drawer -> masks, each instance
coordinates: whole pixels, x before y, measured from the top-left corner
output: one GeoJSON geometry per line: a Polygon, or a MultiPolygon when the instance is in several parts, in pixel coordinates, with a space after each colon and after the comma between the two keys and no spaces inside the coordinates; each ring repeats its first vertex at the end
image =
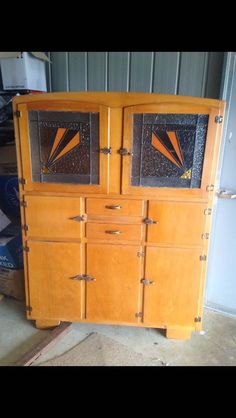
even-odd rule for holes
{"type": "Polygon", "coordinates": [[[27,205],[25,209],[26,217],[26,222],[28,226],[28,236],[32,237],[53,238],[81,238],[81,229],[83,222],[79,222],[75,218],[81,215],[82,199],[79,198],[63,197],[33,196],[27,196],[25,198],[27,205]]]}
{"type": "Polygon", "coordinates": [[[202,238],[202,234],[207,231],[204,230],[206,217],[204,213],[206,206],[205,204],[176,202],[167,202],[149,201],[148,213],[148,217],[157,222],[156,224],[151,224],[147,226],[147,241],[153,243],[161,243],[175,245],[203,245],[204,243],[202,238]]]}
{"type": "Polygon", "coordinates": [[[105,240],[109,240],[120,241],[124,240],[133,241],[140,241],[142,238],[142,229],[143,229],[142,225],[129,225],[125,224],[103,223],[89,223],[89,221],[86,225],[86,234],[87,238],[91,238],[105,240]]]}
{"type": "Polygon", "coordinates": [[[101,216],[101,215],[106,216],[116,217],[125,216],[139,217],[143,216],[144,210],[144,202],[141,200],[123,200],[118,198],[116,199],[96,199],[90,198],[86,199],[86,211],[87,215],[91,215],[96,216],[96,215],[101,216]]]}

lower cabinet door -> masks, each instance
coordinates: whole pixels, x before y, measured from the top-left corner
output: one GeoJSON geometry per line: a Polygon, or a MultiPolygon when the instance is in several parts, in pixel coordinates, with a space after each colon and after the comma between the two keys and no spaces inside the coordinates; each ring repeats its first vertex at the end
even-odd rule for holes
{"type": "Polygon", "coordinates": [[[81,244],[76,243],[28,241],[29,250],[28,255],[29,290],[30,304],[32,307],[31,318],[54,319],[58,319],[65,320],[73,318],[81,318],[81,281],[73,279],[81,273],[81,244]]]}
{"type": "Polygon", "coordinates": [[[196,249],[161,248],[157,247],[147,247],[145,279],[150,281],[150,284],[144,284],[144,323],[153,324],[194,326],[194,318],[198,316],[198,312],[202,274],[202,263],[199,258],[202,252],[196,249]]]}
{"type": "Polygon", "coordinates": [[[86,286],[86,293],[87,297],[86,304],[86,318],[90,321],[104,321],[102,322],[117,321],[127,323],[132,323],[137,322],[136,314],[138,311],[140,292],[141,264],[141,258],[138,253],[141,251],[141,246],[103,244],[92,244],[87,244],[87,274],[95,279],[95,281],[87,281],[86,286]]]}

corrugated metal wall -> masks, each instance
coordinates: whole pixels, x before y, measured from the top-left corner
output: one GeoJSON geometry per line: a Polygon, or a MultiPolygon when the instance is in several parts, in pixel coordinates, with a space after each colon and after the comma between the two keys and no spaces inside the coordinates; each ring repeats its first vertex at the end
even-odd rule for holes
{"type": "Polygon", "coordinates": [[[219,98],[224,52],[53,52],[49,54],[51,58],[51,64],[47,67],[48,91],[126,91],[153,92],[196,96],[212,98],[219,98]]]}

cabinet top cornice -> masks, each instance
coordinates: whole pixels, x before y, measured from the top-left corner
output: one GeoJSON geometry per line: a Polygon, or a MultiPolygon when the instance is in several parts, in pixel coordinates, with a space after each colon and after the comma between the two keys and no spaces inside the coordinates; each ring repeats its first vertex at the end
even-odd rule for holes
{"type": "Polygon", "coordinates": [[[52,93],[32,94],[19,96],[15,96],[13,99],[14,107],[18,104],[49,101],[52,102],[64,101],[75,102],[83,102],[94,103],[110,107],[122,107],[146,104],[174,103],[178,104],[203,105],[209,107],[224,108],[225,101],[219,100],[188,96],[170,95],[151,93],[144,93],[136,92],[132,93],[124,92],[58,92],[56,93],[52,93]]]}

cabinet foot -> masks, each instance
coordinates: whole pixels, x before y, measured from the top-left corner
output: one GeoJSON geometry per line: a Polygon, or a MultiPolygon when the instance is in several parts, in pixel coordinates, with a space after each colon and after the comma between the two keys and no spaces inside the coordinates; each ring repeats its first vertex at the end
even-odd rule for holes
{"type": "Polygon", "coordinates": [[[166,337],[170,339],[175,339],[186,340],[191,338],[192,330],[191,328],[179,327],[174,327],[172,328],[167,328],[166,331],[166,337]]]}
{"type": "Polygon", "coordinates": [[[48,329],[53,328],[59,325],[60,325],[60,321],[50,320],[36,320],[36,328],[41,329],[48,329]]]}

